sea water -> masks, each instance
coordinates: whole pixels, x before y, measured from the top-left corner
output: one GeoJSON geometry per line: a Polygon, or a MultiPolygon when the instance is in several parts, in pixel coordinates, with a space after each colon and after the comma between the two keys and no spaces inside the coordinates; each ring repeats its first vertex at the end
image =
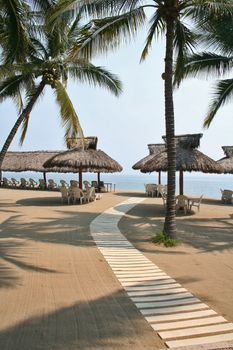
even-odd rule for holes
{"type": "MultiPolygon", "coordinates": [[[[197,173],[188,173],[184,173],[184,194],[191,194],[202,195],[209,198],[221,198],[221,193],[220,189],[228,189],[233,190],[233,175],[226,174],[226,175],[207,174],[197,173]]],[[[151,183],[158,183],[158,173],[145,174],[137,173],[133,174],[101,174],[101,180],[107,183],[115,184],[116,190],[144,191],[144,184],[151,183]]],[[[10,179],[12,177],[18,179],[22,177],[28,178],[32,178],[37,181],[39,178],[43,178],[41,173],[28,172],[22,173],[12,173],[6,172],[2,175],[10,179]]],[[[46,175],[47,179],[54,179],[58,184],[60,179],[64,179],[68,182],[72,179],[78,180],[78,174],[70,174],[48,173],[46,175]]],[[[88,181],[97,180],[97,175],[94,173],[83,173],[83,179],[88,181]]],[[[166,173],[162,173],[162,183],[166,185],[166,173]]],[[[179,178],[177,172],[176,182],[177,180],[177,193],[178,191],[178,184],[179,178]]]]}

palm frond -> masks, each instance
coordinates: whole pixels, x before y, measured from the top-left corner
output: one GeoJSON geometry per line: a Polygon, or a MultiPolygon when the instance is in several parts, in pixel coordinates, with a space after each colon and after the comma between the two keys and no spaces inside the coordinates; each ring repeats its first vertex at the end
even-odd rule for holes
{"type": "Polygon", "coordinates": [[[110,50],[114,50],[119,47],[122,43],[126,43],[136,35],[138,31],[143,25],[145,22],[146,17],[142,7],[122,15],[118,16],[109,17],[102,19],[92,21],[88,24],[83,27],[80,31],[80,35],[73,48],[71,51],[71,57],[84,57],[88,59],[92,58],[95,55],[105,53],[110,50]]]}
{"type": "Polygon", "coordinates": [[[11,98],[18,103],[19,93],[27,84],[32,84],[33,82],[30,75],[14,75],[16,76],[11,76],[7,78],[0,82],[0,102],[4,101],[7,98],[11,98]]]}
{"type": "Polygon", "coordinates": [[[233,57],[227,57],[219,55],[209,52],[204,52],[202,53],[197,53],[190,55],[185,58],[184,65],[182,69],[182,75],[179,74],[175,75],[175,84],[179,85],[182,80],[187,77],[192,77],[203,76],[208,77],[210,73],[212,77],[214,76],[218,77],[229,72],[232,67],[232,63],[233,57]]]}
{"type": "Polygon", "coordinates": [[[86,82],[93,86],[97,86],[102,87],[108,90],[118,97],[122,90],[122,85],[120,81],[116,75],[108,71],[102,67],[95,66],[88,62],[81,62],[77,60],[77,63],[69,66],[67,69],[68,74],[72,77],[82,82],[86,82]]]}
{"type": "Polygon", "coordinates": [[[212,101],[209,107],[209,110],[207,115],[204,121],[204,127],[208,128],[213,120],[216,114],[220,107],[221,107],[231,100],[232,100],[233,96],[233,79],[225,79],[227,80],[222,80],[218,82],[215,88],[212,101]]]}
{"type": "Polygon", "coordinates": [[[60,111],[61,121],[62,119],[62,125],[65,129],[65,142],[68,137],[75,137],[79,136],[83,139],[84,138],[83,131],[80,124],[79,120],[73,105],[64,87],[60,81],[56,81],[55,86],[54,92],[55,92],[57,104],[59,105],[60,111]]]}
{"type": "Polygon", "coordinates": [[[194,49],[197,44],[198,35],[193,31],[192,31],[179,20],[177,20],[175,26],[175,31],[174,48],[176,52],[176,61],[174,75],[174,85],[180,86],[179,85],[183,77],[184,71],[185,60],[187,56],[191,51],[192,53],[194,49]]]}
{"type": "Polygon", "coordinates": [[[148,34],[146,41],[146,44],[142,52],[141,57],[141,61],[144,61],[148,55],[149,48],[151,47],[152,41],[155,36],[157,37],[162,34],[164,33],[165,28],[165,24],[162,17],[159,8],[153,15],[151,19],[150,20],[150,26],[148,34]]]}

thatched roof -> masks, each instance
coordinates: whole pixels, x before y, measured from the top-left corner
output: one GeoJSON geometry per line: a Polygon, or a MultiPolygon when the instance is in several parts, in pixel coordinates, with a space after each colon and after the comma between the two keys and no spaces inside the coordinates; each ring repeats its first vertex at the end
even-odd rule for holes
{"type": "MultiPolygon", "coordinates": [[[[190,171],[198,171],[206,173],[222,173],[223,171],[222,166],[209,157],[202,153],[195,148],[199,146],[202,134],[189,134],[187,135],[180,135],[176,136],[176,170],[190,171]]],[[[156,155],[143,166],[141,170],[143,172],[163,171],[167,171],[168,167],[167,152],[163,151],[156,155]]]]}
{"type": "Polygon", "coordinates": [[[85,150],[81,150],[76,148],[71,150],[60,153],[54,156],[44,163],[45,168],[59,167],[82,169],[82,171],[95,172],[118,172],[122,171],[121,165],[109,156],[104,152],[100,150],[95,150],[91,149],[85,150]]]}
{"type": "Polygon", "coordinates": [[[218,163],[222,166],[223,170],[224,173],[228,173],[233,174],[233,146],[222,146],[222,148],[226,156],[218,161],[218,163]]]}
{"type": "Polygon", "coordinates": [[[18,172],[30,171],[41,172],[70,172],[70,170],[68,169],[55,168],[51,169],[45,169],[43,165],[45,161],[49,159],[55,155],[63,151],[29,151],[27,152],[7,152],[3,162],[1,170],[3,171],[18,172]]]}
{"type": "Polygon", "coordinates": [[[139,170],[144,166],[146,162],[153,158],[154,155],[159,153],[165,150],[165,144],[148,144],[149,153],[150,154],[140,160],[131,167],[135,170],[139,170]]]}
{"type": "MultiPolygon", "coordinates": [[[[175,138],[177,147],[178,146],[182,147],[186,149],[191,149],[198,148],[200,145],[200,139],[202,138],[203,134],[199,133],[200,134],[190,134],[176,135],[175,138]]],[[[166,136],[161,137],[164,139],[164,140],[166,144],[166,136]]]]}
{"type": "Polygon", "coordinates": [[[70,149],[78,148],[83,149],[96,149],[97,147],[98,138],[96,136],[93,136],[89,137],[85,137],[83,141],[81,138],[67,138],[67,148],[70,149]]]}

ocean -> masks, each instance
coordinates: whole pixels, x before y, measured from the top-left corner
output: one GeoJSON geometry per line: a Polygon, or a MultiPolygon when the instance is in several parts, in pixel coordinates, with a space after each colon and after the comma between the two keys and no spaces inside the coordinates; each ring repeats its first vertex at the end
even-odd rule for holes
{"type": "MultiPolygon", "coordinates": [[[[230,174],[223,175],[196,173],[188,173],[184,173],[184,194],[192,194],[203,195],[204,197],[215,198],[221,198],[221,193],[220,189],[229,189],[233,190],[233,175],[228,175],[230,174]]],[[[156,173],[148,174],[141,174],[135,172],[135,174],[101,174],[101,179],[102,181],[115,184],[117,190],[136,190],[144,191],[144,184],[149,183],[157,183],[158,177],[156,173]]],[[[43,177],[41,173],[28,172],[22,173],[8,173],[6,172],[2,175],[8,178],[12,177],[18,179],[21,177],[29,178],[30,177],[36,180],[43,177]]],[[[58,184],[60,179],[63,179],[67,181],[78,178],[78,174],[69,174],[47,173],[47,179],[53,178],[58,184]]],[[[83,180],[91,181],[92,180],[96,180],[97,175],[93,173],[83,173],[83,180]]],[[[166,173],[162,173],[162,183],[166,185],[166,173]]],[[[178,172],[177,174],[177,193],[178,191],[178,172]]]]}

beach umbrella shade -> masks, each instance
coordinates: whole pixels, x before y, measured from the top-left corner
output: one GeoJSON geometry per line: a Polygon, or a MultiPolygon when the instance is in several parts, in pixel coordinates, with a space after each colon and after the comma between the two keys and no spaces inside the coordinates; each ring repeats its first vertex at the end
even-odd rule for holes
{"type": "Polygon", "coordinates": [[[56,168],[61,167],[61,168],[65,167],[66,168],[77,169],[79,173],[79,185],[82,189],[82,172],[94,172],[98,173],[103,172],[108,173],[119,172],[123,169],[120,164],[109,156],[104,152],[102,150],[74,148],[74,149],[63,152],[56,155],[51,158],[44,163],[44,168],[51,168],[55,167],[56,168]]]}
{"type": "MultiPolygon", "coordinates": [[[[153,158],[153,156],[165,150],[166,148],[165,144],[161,144],[162,143],[158,144],[148,144],[149,153],[150,154],[140,160],[131,167],[135,170],[141,170],[141,169],[146,163],[148,161],[153,158]]],[[[162,183],[161,182],[161,173],[159,170],[158,175],[158,184],[162,183]]]]}
{"type": "MultiPolygon", "coordinates": [[[[197,151],[197,147],[199,147],[202,134],[188,134],[184,135],[176,135],[176,170],[180,172],[179,183],[179,189],[180,194],[183,194],[183,172],[187,171],[191,172],[194,171],[206,173],[222,173],[223,170],[220,164],[215,161],[198,150],[197,151]]],[[[148,161],[144,165],[141,169],[143,173],[155,171],[167,171],[168,167],[168,163],[167,154],[166,150],[161,152],[148,161]]],[[[166,141],[165,137],[162,138],[166,141]]]]}
{"type": "Polygon", "coordinates": [[[217,161],[222,167],[223,168],[223,172],[226,173],[233,174],[233,146],[222,146],[222,148],[225,154],[225,157],[217,161]]]}

